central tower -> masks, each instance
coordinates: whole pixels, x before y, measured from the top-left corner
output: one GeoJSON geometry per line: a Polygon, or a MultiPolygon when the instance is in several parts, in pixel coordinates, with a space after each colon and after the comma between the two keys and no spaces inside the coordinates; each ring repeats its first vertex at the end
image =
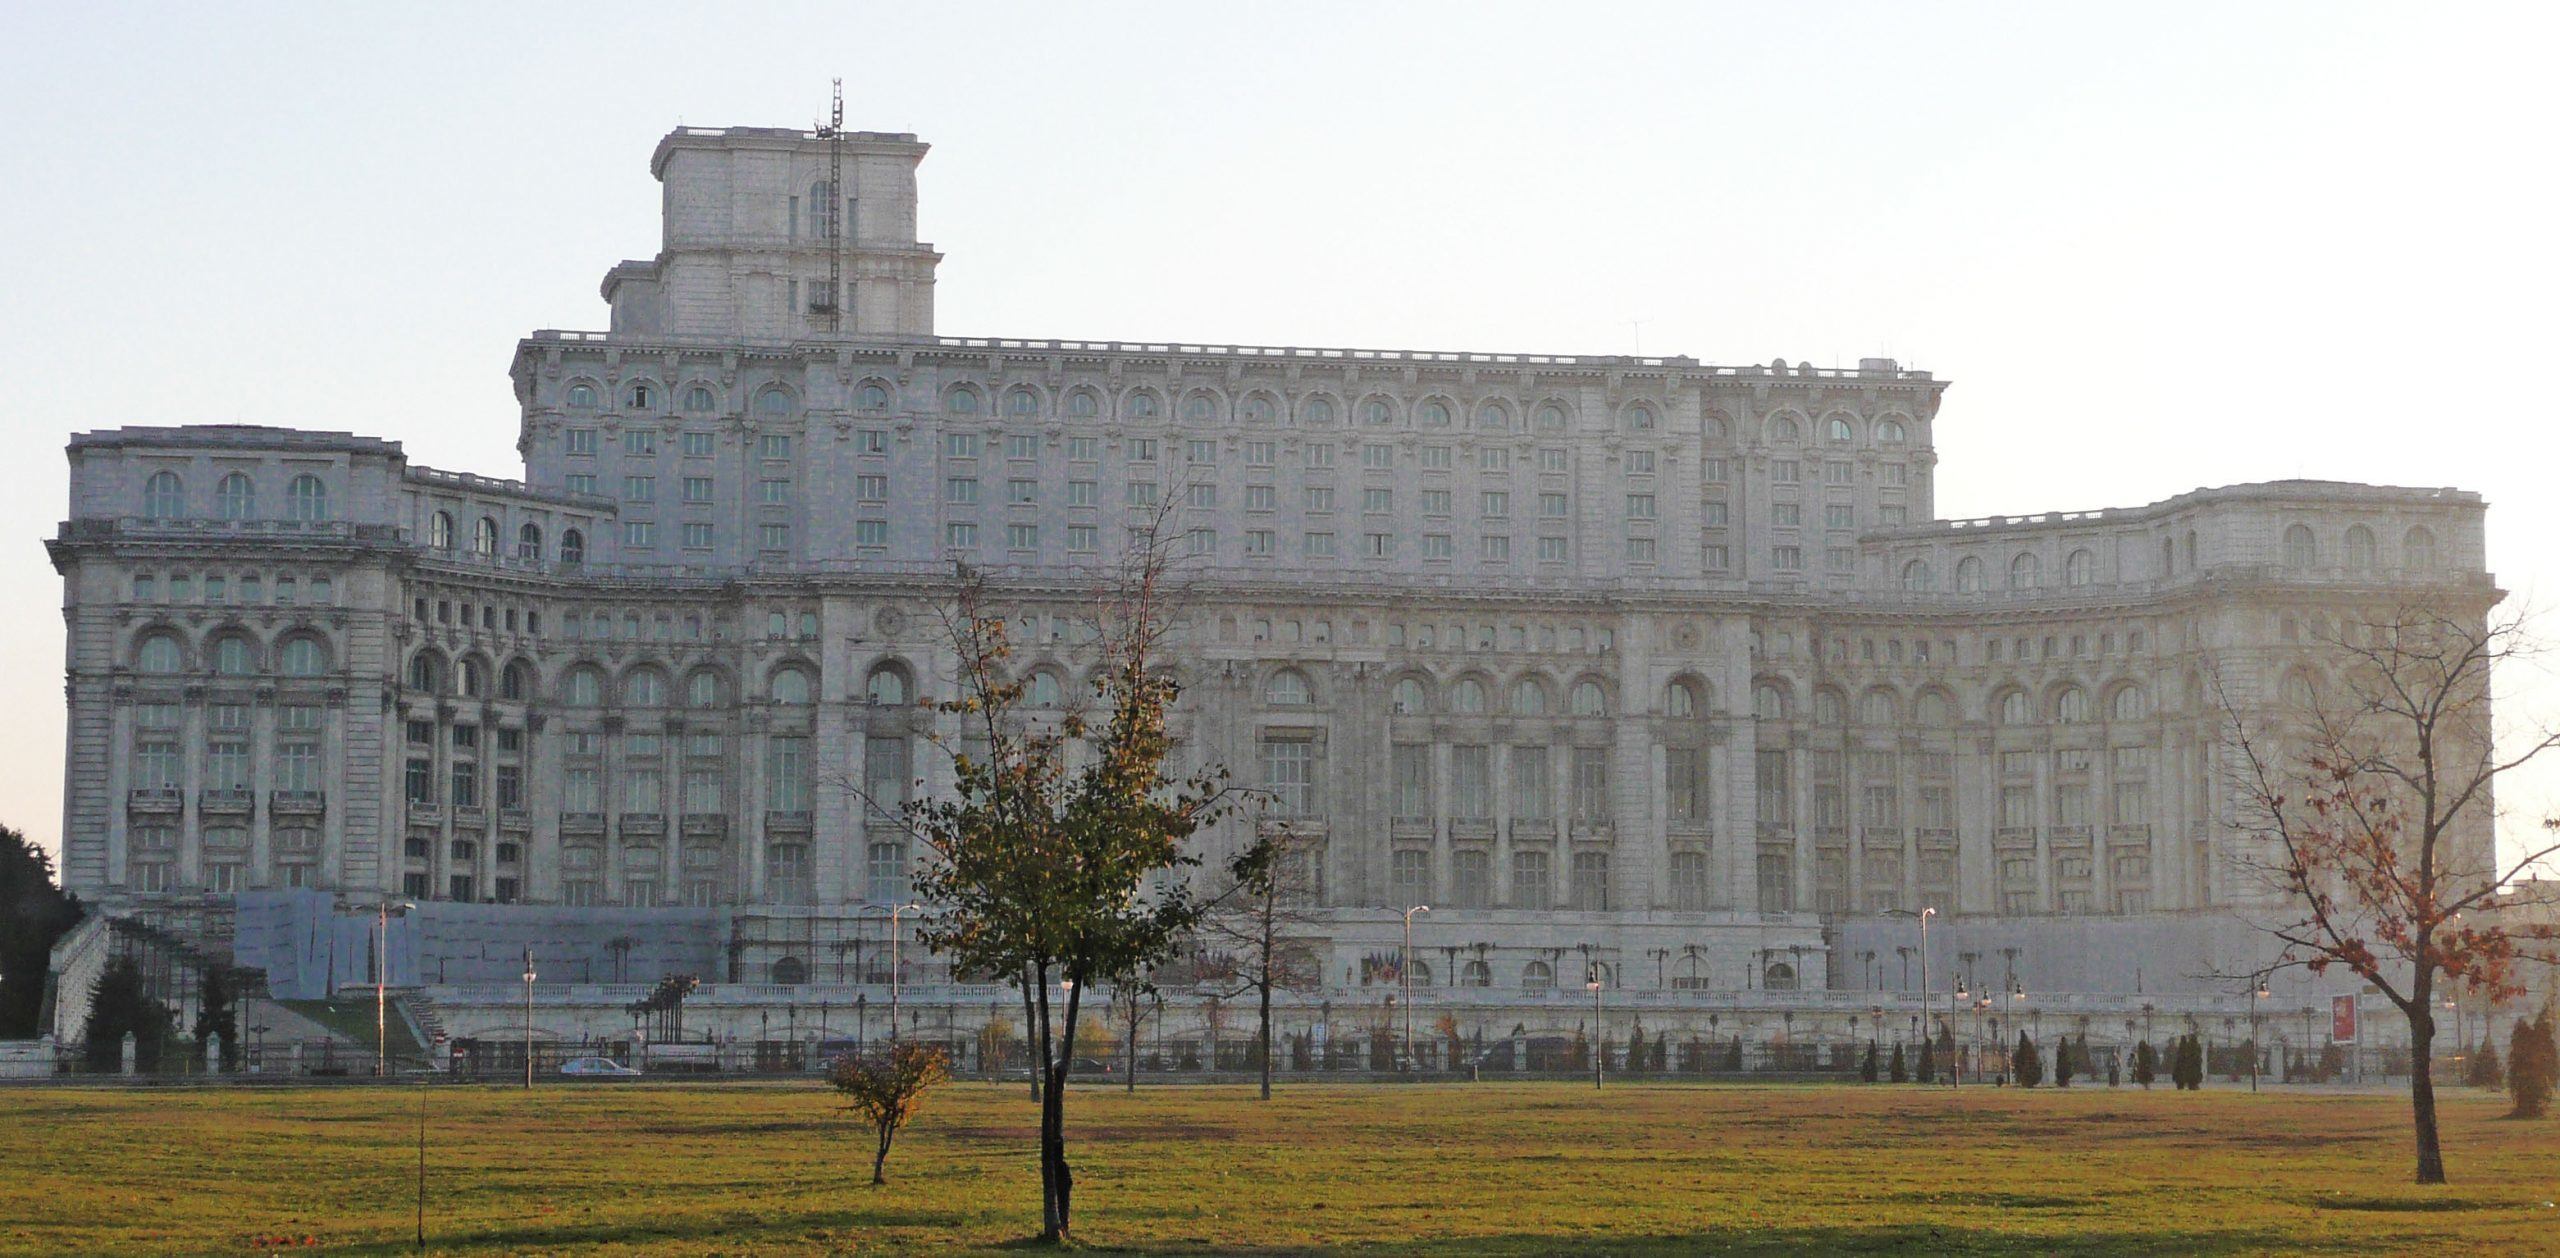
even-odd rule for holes
{"type": "Polygon", "coordinates": [[[661,140],[652,158],[652,172],[662,184],[662,248],[653,260],[624,262],[609,270],[602,287],[614,334],[705,336],[754,341],[785,341],[832,335],[867,340],[929,337],[934,333],[933,288],[939,253],[916,237],[916,168],[930,148],[910,134],[738,127],[677,129],[661,140]],[[840,189],[830,167],[842,171],[840,189]]]}

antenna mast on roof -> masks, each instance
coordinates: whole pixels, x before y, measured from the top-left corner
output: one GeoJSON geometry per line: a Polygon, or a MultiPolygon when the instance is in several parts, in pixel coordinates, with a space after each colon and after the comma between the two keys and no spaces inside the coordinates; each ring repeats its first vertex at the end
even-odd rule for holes
{"type": "Polygon", "coordinates": [[[841,330],[841,313],[847,295],[844,290],[843,263],[844,248],[842,215],[844,200],[842,173],[844,118],[841,78],[832,79],[832,98],[830,120],[823,133],[829,142],[829,168],[824,224],[829,269],[827,286],[822,299],[826,330],[831,333],[841,330]]]}

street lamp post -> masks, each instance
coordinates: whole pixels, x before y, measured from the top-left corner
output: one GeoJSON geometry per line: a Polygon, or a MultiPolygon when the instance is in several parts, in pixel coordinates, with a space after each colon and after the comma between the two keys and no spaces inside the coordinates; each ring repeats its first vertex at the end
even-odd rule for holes
{"type": "MultiPolygon", "coordinates": [[[[1972,995],[1964,976],[1960,973],[1957,977],[1950,1012],[1950,1036],[1953,1036],[1952,1021],[1961,1009],[1971,1009],[1972,995]]],[[[1950,1062],[1950,1086],[1959,1086],[1961,1079],[1960,1058],[1950,1062]]]]}
{"type": "Polygon", "coordinates": [[[389,916],[396,911],[404,914],[417,906],[412,902],[381,901],[374,905],[377,918],[373,967],[376,979],[377,1011],[377,1077],[387,1076],[387,925],[389,916]]]}
{"type": "Polygon", "coordinates": [[[1607,1042],[1601,1024],[1602,983],[1599,978],[1598,963],[1590,963],[1586,971],[1586,984],[1593,998],[1593,1020],[1590,1041],[1593,1066],[1595,1091],[1601,1090],[1607,1042]]]}
{"type": "Polygon", "coordinates": [[[1410,1069],[1413,1064],[1412,1004],[1409,984],[1411,932],[1412,918],[1416,913],[1428,913],[1431,909],[1426,905],[1414,905],[1402,910],[1403,930],[1403,948],[1400,953],[1398,966],[1399,988],[1404,1003],[1404,1050],[1405,1068],[1410,1069]]]}
{"type": "Polygon", "coordinates": [[[902,981],[901,942],[898,924],[900,916],[909,911],[921,911],[921,905],[913,903],[891,906],[870,906],[864,911],[882,911],[887,914],[892,956],[890,979],[891,993],[891,1004],[889,1016],[890,1038],[894,1041],[898,1034],[897,1017],[900,1005],[902,981]]]}
{"type": "MultiPolygon", "coordinates": [[[[1926,1017],[1931,996],[1930,977],[1930,953],[1928,943],[1928,923],[1937,913],[1936,908],[1925,906],[1918,910],[1892,909],[1880,915],[1914,918],[1918,923],[1920,964],[1921,1026],[1923,1035],[1927,1034],[1926,1017]]],[[[1950,1086],[1955,1086],[1954,1072],[1950,1063],[1950,1086]]]]}
{"type": "Polygon", "coordinates": [[[537,976],[529,945],[524,950],[524,963],[522,977],[524,988],[524,1022],[525,1088],[529,1091],[533,1088],[534,1072],[533,1029],[533,989],[537,976]]]}

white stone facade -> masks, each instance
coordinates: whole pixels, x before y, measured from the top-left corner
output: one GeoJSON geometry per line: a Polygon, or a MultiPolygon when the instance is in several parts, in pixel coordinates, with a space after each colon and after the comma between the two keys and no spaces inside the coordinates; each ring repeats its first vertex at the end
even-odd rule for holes
{"type": "Polygon", "coordinates": [[[429,471],[372,438],[240,427],[122,428],[72,439],[72,514],[51,546],[65,581],[69,713],[64,872],[73,891],[112,905],[301,885],[370,898],[732,909],[731,980],[821,972],[820,927],[902,894],[908,851],[837,783],[932,791],[944,780],[914,701],[947,688],[952,662],[932,610],[966,559],[1011,600],[1039,696],[1079,693],[1082,602],[1138,526],[1171,501],[1195,595],[1182,633],[1185,753],[1275,790],[1269,824],[1312,836],[1329,980],[1357,986],[1408,905],[1428,903],[1441,984],[1572,987],[1592,957],[1623,987],[1849,987],[1827,923],[1927,905],[1955,919],[2149,915],[2230,907],[2231,797],[2216,784],[2211,669],[2249,703],[2277,703],[2314,627],[2421,593],[2481,611],[2492,602],[2476,494],[2304,481],[2199,490],[2139,508],[1989,520],[1936,520],[1932,442],[1944,382],[1897,365],[1715,367],[1690,360],[951,338],[932,334],[932,248],[915,241],[914,137],[848,136],[842,331],[810,308],[833,245],[806,202],[824,186],[827,142],[793,131],[684,129],[660,144],[665,250],[606,279],[610,332],[536,332],[516,350],[522,482],[429,471]]]}

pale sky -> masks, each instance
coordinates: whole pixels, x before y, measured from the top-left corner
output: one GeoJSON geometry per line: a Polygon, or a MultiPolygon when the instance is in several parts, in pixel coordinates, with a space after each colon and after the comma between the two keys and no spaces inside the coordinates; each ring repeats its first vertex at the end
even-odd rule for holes
{"type": "MultiPolygon", "coordinates": [[[[1942,515],[2134,506],[2203,485],[2302,476],[2475,489],[2488,497],[2491,568],[2528,604],[2560,602],[2560,499],[2548,482],[2556,325],[2560,8],[2447,4],[882,5],[0,6],[0,365],[18,400],[0,413],[0,590],[0,821],[57,841],[63,744],[59,583],[39,546],[65,512],[66,436],[126,424],[248,422],[347,430],[401,440],[415,463],[513,476],[516,415],[505,373],[515,339],[534,328],[603,328],[602,271],[657,248],[651,146],[672,125],[810,125],[842,75],[855,128],[915,132],[936,147],[923,168],[922,234],[943,249],[938,323],[945,334],[1581,353],[1683,353],[1716,363],[1891,356],[1954,381],[1937,427],[1942,515]]],[[[2560,806],[2559,762],[2504,789],[2512,836],[2560,806]]],[[[2560,717],[2560,681],[2515,677],[2509,715],[2560,717]]]]}

